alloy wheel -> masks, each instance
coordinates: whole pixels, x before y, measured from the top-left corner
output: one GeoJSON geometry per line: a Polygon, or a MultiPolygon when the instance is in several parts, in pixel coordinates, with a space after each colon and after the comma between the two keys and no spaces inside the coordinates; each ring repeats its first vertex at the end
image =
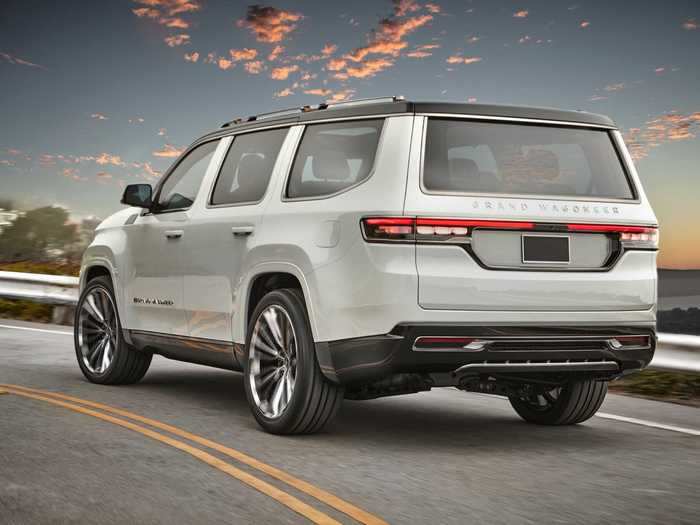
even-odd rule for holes
{"type": "Polygon", "coordinates": [[[113,360],[117,346],[118,332],[116,310],[113,300],[107,290],[101,287],[95,287],[87,293],[80,306],[78,322],[78,343],[81,353],[84,366],[91,372],[95,374],[103,374],[109,367],[113,360]]]}
{"type": "Polygon", "coordinates": [[[250,341],[248,379],[253,399],[257,407],[266,417],[274,419],[280,417],[291,401],[297,376],[297,338],[290,318],[285,309],[278,305],[272,305],[261,312],[256,321],[250,341]]]}

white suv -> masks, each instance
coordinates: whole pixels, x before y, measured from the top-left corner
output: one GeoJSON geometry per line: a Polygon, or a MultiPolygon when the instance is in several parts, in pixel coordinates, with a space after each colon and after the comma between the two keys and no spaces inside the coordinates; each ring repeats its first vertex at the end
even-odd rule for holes
{"type": "Polygon", "coordinates": [[[103,221],[84,257],[75,326],[76,353],[81,370],[91,382],[107,384],[134,383],[145,375],[154,353],[174,359],[241,371],[252,412],[263,429],[276,433],[307,433],[319,430],[335,415],[343,398],[362,399],[423,391],[442,386],[508,396],[517,413],[528,421],[545,424],[574,424],[592,417],[604,399],[608,381],[645,367],[652,358],[655,342],[657,222],[615,123],[603,116],[574,111],[467,104],[409,102],[395,97],[297,109],[236,120],[192,143],[153,189],[143,184],[127,186],[122,202],[131,206],[103,221]]]}

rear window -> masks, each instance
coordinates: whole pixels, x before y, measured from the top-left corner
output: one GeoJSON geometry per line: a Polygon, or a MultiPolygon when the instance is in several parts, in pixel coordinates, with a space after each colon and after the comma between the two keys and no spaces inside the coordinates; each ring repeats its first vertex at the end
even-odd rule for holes
{"type": "Polygon", "coordinates": [[[334,194],[365,180],[371,172],[383,123],[383,120],[361,120],[321,124],[307,125],[295,158],[289,180],[286,194],[288,198],[303,198],[316,197],[334,194]]]}
{"type": "Polygon", "coordinates": [[[604,130],[520,124],[512,124],[443,119],[428,119],[426,147],[423,175],[423,186],[427,191],[442,192],[535,195],[547,196],[630,199],[635,197],[609,132],[604,130]]]}
{"type": "Polygon", "coordinates": [[[235,137],[223,163],[220,173],[215,185],[211,201],[212,205],[255,203],[262,199],[268,186],[274,166],[283,142],[288,132],[288,128],[281,128],[272,130],[243,134],[235,137]]]}

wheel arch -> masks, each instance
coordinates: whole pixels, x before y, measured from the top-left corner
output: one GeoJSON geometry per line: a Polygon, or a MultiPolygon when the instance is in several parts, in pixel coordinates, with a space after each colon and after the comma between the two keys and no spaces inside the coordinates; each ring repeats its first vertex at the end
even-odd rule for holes
{"type": "Polygon", "coordinates": [[[298,288],[302,294],[306,308],[313,337],[316,339],[317,334],[313,303],[309,285],[301,269],[292,263],[263,263],[256,266],[250,271],[241,287],[245,292],[240,294],[240,303],[236,311],[240,312],[233,326],[233,342],[240,344],[245,344],[247,328],[252,313],[260,299],[270,291],[283,288],[298,288]]]}

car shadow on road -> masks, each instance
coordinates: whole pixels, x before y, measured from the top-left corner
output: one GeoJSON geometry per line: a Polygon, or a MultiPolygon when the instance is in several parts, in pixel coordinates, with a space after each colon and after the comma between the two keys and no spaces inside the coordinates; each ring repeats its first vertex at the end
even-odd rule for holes
{"type": "MultiPolygon", "coordinates": [[[[327,444],[335,442],[363,446],[385,446],[422,450],[428,442],[433,450],[458,448],[500,449],[508,448],[546,452],[555,444],[558,451],[609,447],[611,432],[585,424],[568,427],[544,427],[525,423],[514,413],[506,400],[482,395],[468,394],[454,390],[443,390],[438,393],[422,393],[364,401],[345,401],[338,418],[324,433],[312,436],[282,437],[277,439],[305,440],[309,444],[321,441],[327,444]]],[[[243,387],[243,376],[238,373],[208,369],[174,369],[152,370],[136,388],[158,398],[172,398],[173,402],[184,403],[191,408],[201,407],[201,411],[215,411],[232,425],[244,425],[249,429],[258,429],[249,411],[243,387]]],[[[634,433],[614,431],[616,443],[621,446],[627,440],[635,440],[634,433]]]]}

